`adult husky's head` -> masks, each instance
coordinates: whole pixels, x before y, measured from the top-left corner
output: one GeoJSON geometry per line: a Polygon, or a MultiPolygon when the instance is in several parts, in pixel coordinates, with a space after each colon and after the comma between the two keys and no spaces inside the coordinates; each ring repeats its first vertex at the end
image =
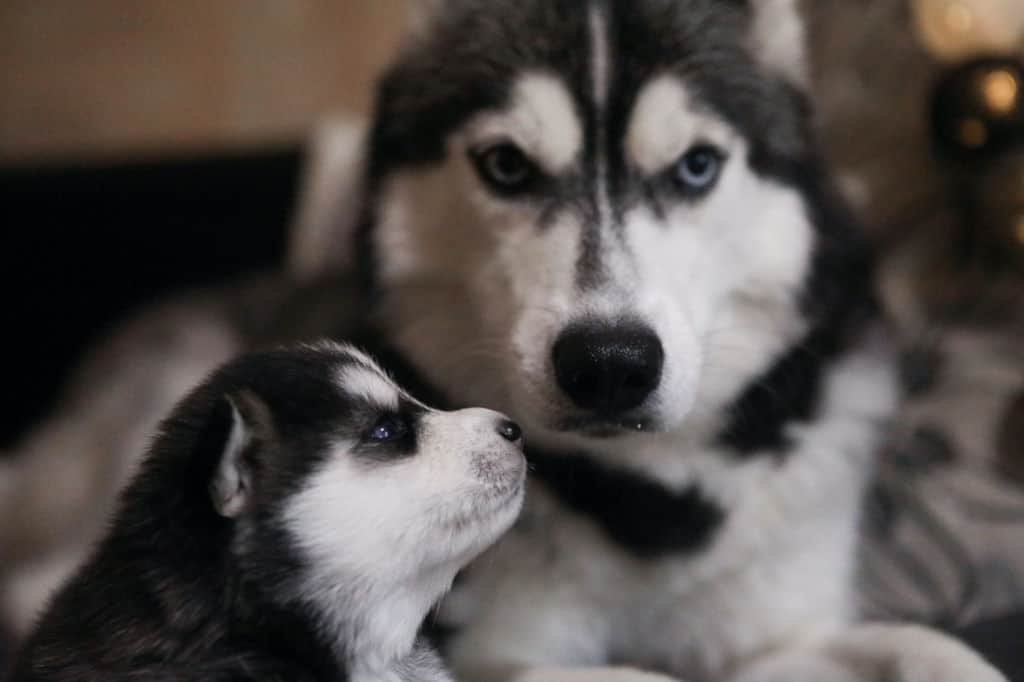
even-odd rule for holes
{"type": "Polygon", "coordinates": [[[792,0],[423,0],[414,42],[382,82],[369,155],[369,198],[363,222],[363,262],[395,339],[423,373],[457,401],[475,401],[512,412],[545,442],[589,442],[634,431],[675,431],[709,424],[729,427],[714,415],[738,414],[737,400],[792,349],[838,319],[863,272],[859,258],[847,258],[850,232],[832,218],[826,182],[815,161],[803,84],[802,30],[792,0]]]}

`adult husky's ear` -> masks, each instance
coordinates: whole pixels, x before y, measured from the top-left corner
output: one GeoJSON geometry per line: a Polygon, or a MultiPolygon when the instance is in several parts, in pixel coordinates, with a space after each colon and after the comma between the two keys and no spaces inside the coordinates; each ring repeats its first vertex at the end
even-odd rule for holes
{"type": "Polygon", "coordinates": [[[807,87],[809,80],[806,47],[804,19],[801,13],[800,0],[747,0],[752,13],[750,33],[751,48],[756,59],[769,70],[782,76],[792,84],[803,89],[807,87]]]}
{"type": "Polygon", "coordinates": [[[444,8],[451,0],[406,0],[409,28],[412,35],[419,36],[429,31],[444,8]]]}
{"type": "Polygon", "coordinates": [[[213,504],[218,513],[227,518],[235,518],[247,509],[252,494],[256,462],[253,457],[273,439],[273,426],[270,412],[266,404],[251,392],[243,391],[225,398],[230,417],[230,426],[219,462],[210,485],[210,492],[213,504]]]}

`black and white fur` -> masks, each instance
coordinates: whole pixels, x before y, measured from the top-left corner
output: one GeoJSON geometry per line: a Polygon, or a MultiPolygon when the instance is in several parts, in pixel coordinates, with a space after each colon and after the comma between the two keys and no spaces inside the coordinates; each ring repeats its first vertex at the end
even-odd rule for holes
{"type": "Polygon", "coordinates": [[[509,527],[521,507],[525,467],[518,428],[500,414],[480,409],[443,413],[413,400],[364,355],[347,346],[324,344],[250,355],[227,364],[181,402],[162,426],[134,482],[127,487],[108,535],[78,574],[59,592],[21,653],[13,681],[166,680],[410,681],[439,682],[450,680],[435,653],[417,635],[427,612],[448,589],[457,571],[509,527]]]}
{"type": "MultiPolygon", "coordinates": [[[[520,525],[474,566],[442,609],[442,621],[458,630],[448,649],[455,670],[467,680],[564,680],[570,669],[622,664],[702,681],[898,680],[908,682],[1002,679],[973,653],[935,632],[902,626],[857,625],[853,582],[861,501],[883,425],[896,401],[887,355],[872,329],[870,257],[817,155],[806,88],[801,23],[793,0],[439,0],[417,3],[415,38],[382,82],[366,155],[365,200],[357,229],[360,263],[385,344],[433,394],[455,404],[482,404],[514,414],[531,435],[535,485],[520,525]]],[[[592,673],[626,681],[636,673],[617,668],[592,673]]]]}

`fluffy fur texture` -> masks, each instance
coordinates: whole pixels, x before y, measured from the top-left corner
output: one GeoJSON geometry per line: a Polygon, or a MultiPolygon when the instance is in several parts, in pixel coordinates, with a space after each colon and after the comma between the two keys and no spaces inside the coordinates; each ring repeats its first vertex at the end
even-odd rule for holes
{"type": "Polygon", "coordinates": [[[383,80],[367,153],[366,200],[359,229],[363,278],[372,293],[382,337],[413,376],[455,405],[481,403],[511,412],[529,427],[537,479],[521,525],[474,566],[441,611],[441,621],[458,631],[448,645],[452,663],[468,679],[536,678],[538,668],[605,665],[619,662],[695,680],[1001,679],[974,655],[934,632],[856,625],[852,588],[861,501],[875,448],[896,399],[884,342],[868,331],[872,310],[870,257],[816,154],[804,81],[795,2],[669,2],[569,2],[448,0],[420,17],[416,40],[383,80]]]}
{"type": "MultiPolygon", "coordinates": [[[[378,113],[366,148],[356,155],[341,137],[338,156],[366,158],[363,177],[324,177],[318,187],[361,188],[366,198],[357,216],[341,215],[356,203],[345,188],[313,207],[314,254],[328,253],[320,239],[358,223],[359,261],[380,325],[374,340],[397,372],[423,395],[508,409],[530,424],[537,477],[520,527],[477,564],[443,605],[444,622],[459,627],[449,653],[467,678],[524,682],[652,680],[634,667],[658,669],[692,680],[998,680],[1000,676],[962,647],[935,633],[902,627],[856,626],[851,585],[861,493],[875,441],[893,399],[885,353],[863,341],[869,271],[863,248],[816,157],[804,91],[799,18],[788,0],[521,1],[423,0],[407,55],[382,83],[378,113]],[[580,321],[620,320],[655,332],[665,355],[657,386],[639,408],[617,420],[589,420],[558,385],[550,348],[564,329],[580,321]],[[525,194],[503,196],[480,178],[479,146],[512,141],[542,170],[546,181],[525,194]],[[713,191],[687,198],[663,164],[699,139],[727,153],[713,191]]],[[[892,202],[884,191],[912,187],[922,168],[902,169],[899,153],[859,157],[865,132],[873,134],[872,149],[902,152],[915,136],[904,127],[876,124],[877,97],[861,97],[869,112],[830,91],[826,113],[834,129],[857,130],[835,152],[870,183],[850,182],[885,219],[915,211],[927,196],[892,202]]],[[[821,0],[813,4],[845,27],[872,19],[866,48],[824,67],[825,80],[838,88],[848,70],[866,87],[885,77],[904,112],[912,110],[925,80],[908,79],[875,49],[882,29],[896,31],[904,2],[873,0],[869,6],[821,0]]],[[[319,305],[318,320],[338,332],[339,307],[319,305]]],[[[842,54],[835,30],[819,40],[818,55],[842,54]]],[[[285,313],[279,321],[296,334],[307,328],[285,313]]],[[[310,309],[293,301],[287,312],[310,309]]]]}
{"type": "Polygon", "coordinates": [[[325,344],[252,355],[229,363],[191,393],[164,422],[136,480],[125,490],[112,528],[91,559],[55,598],[22,652],[12,680],[263,680],[442,681],[451,679],[417,633],[429,609],[449,587],[457,571],[512,524],[521,503],[525,470],[518,429],[500,414],[481,409],[441,414],[408,397],[366,356],[348,347],[325,344]]]}

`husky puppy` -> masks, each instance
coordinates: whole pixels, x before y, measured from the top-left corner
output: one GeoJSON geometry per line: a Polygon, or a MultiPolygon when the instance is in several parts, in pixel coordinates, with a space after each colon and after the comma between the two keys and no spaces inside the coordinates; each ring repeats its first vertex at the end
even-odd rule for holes
{"type": "Polygon", "coordinates": [[[182,401],[162,426],[136,479],[125,491],[110,532],[90,560],[56,597],[23,650],[12,680],[147,680],[278,680],[441,681],[450,679],[432,650],[416,638],[428,610],[449,587],[458,569],[504,532],[516,517],[522,500],[525,464],[519,427],[499,413],[478,409],[444,414],[411,399],[366,356],[348,347],[325,344],[252,355],[229,363],[182,401]]]}
{"type": "Polygon", "coordinates": [[[513,414],[530,431],[536,483],[521,524],[470,570],[442,611],[442,621],[458,630],[447,651],[465,680],[563,679],[567,668],[624,664],[702,681],[897,680],[907,682],[1002,679],[977,656],[940,634],[907,626],[857,625],[853,582],[861,502],[875,447],[896,400],[885,344],[874,331],[871,257],[818,156],[806,87],[801,22],[793,0],[439,0],[420,3],[416,37],[382,81],[366,153],[365,200],[357,229],[363,278],[373,297],[382,339],[433,394],[457,405],[481,404],[513,414]]]}

